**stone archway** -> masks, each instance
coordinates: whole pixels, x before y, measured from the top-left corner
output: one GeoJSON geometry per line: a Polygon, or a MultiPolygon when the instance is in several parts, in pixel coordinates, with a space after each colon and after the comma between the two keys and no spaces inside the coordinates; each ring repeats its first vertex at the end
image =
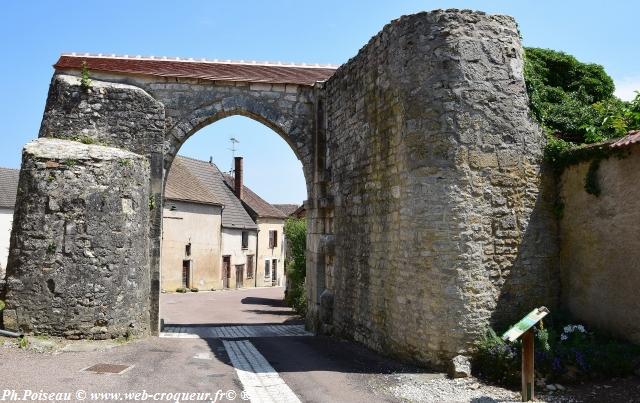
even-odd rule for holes
{"type": "Polygon", "coordinates": [[[438,364],[469,349],[491,323],[508,321],[540,304],[554,305],[557,295],[555,225],[541,164],[544,135],[530,119],[523,73],[523,54],[515,21],[509,17],[467,11],[442,10],[403,17],[390,23],[351,59],[337,70],[322,67],[95,56],[63,56],[56,65],[38,142],[25,147],[7,274],[5,324],[34,331],[78,337],[109,337],[127,332],[157,332],[157,298],[163,175],[182,142],[202,126],[228,114],[243,114],[266,124],[285,138],[303,164],[309,195],[307,205],[309,229],[307,259],[308,326],[314,330],[355,339],[375,349],[420,362],[438,364]],[[79,78],[83,61],[87,62],[93,82],[87,88],[79,78]]]}
{"type": "MultiPolygon", "coordinates": [[[[62,56],[52,81],[40,133],[41,138],[65,139],[87,144],[91,147],[109,146],[127,150],[147,157],[149,176],[150,212],[148,265],[150,285],[141,288],[149,288],[149,304],[136,313],[137,318],[145,317],[144,310],[151,312],[147,325],[133,324],[145,333],[148,325],[152,333],[158,332],[159,314],[161,216],[165,175],[182,144],[193,134],[206,125],[229,115],[243,115],[265,124],[283,138],[301,161],[309,195],[313,186],[316,100],[315,78],[331,73],[333,69],[323,68],[274,66],[280,75],[276,83],[208,80],[179,77],[161,77],[150,74],[144,76],[134,75],[127,71],[127,63],[137,64],[137,59],[119,59],[84,56],[62,56]],[[91,71],[91,86],[83,88],[77,68],[84,62],[87,66],[120,71],[91,71]],[[104,63],[117,63],[117,68],[110,67],[104,63]],[[297,69],[293,75],[286,69],[297,69]],[[306,75],[309,70],[311,78],[306,75]]],[[[76,330],[83,337],[111,337],[110,332],[93,334],[105,330],[105,326],[89,326],[96,309],[88,309],[83,330],[76,330]]],[[[43,327],[45,331],[55,334],[65,334],[59,322],[55,327],[43,327]]],[[[256,66],[241,65],[245,75],[251,75],[256,66]]],[[[42,330],[18,320],[25,330],[42,330]]],[[[270,66],[258,66],[264,76],[268,76],[270,66]]],[[[33,306],[42,305],[41,301],[28,303],[33,306]]],[[[57,162],[59,167],[65,167],[64,163],[57,162]]],[[[31,281],[22,275],[22,281],[31,281]]],[[[7,299],[11,300],[11,288],[7,299]]],[[[211,66],[218,67],[214,61],[211,66]]]]}

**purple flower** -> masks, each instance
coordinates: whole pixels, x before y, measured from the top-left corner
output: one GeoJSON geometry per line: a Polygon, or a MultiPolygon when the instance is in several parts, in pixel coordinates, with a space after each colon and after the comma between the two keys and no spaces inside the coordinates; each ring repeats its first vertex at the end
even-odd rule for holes
{"type": "Polygon", "coordinates": [[[576,350],[575,352],[575,356],[576,362],[580,367],[583,370],[587,370],[588,368],[588,366],[586,362],[584,353],[576,350]]]}

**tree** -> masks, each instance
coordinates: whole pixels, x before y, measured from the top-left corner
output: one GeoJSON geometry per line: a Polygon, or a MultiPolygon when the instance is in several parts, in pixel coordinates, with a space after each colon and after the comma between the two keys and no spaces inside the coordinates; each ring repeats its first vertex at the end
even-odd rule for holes
{"type": "Polygon", "coordinates": [[[600,65],[583,63],[572,56],[562,52],[537,48],[526,48],[524,74],[532,112],[535,117],[549,133],[558,138],[575,143],[591,143],[622,136],[629,130],[640,128],[640,120],[637,109],[640,102],[638,98],[630,103],[622,101],[613,95],[615,87],[612,79],[600,65]]]}

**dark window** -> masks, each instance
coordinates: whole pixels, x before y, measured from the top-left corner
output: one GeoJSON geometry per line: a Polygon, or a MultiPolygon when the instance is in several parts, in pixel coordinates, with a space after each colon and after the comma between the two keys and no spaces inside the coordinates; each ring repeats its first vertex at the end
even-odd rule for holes
{"type": "Polygon", "coordinates": [[[269,248],[273,248],[277,247],[277,231],[275,230],[270,230],[269,233],[269,248]]]}
{"type": "Polygon", "coordinates": [[[269,260],[265,260],[265,268],[264,273],[265,271],[265,277],[270,277],[271,273],[270,272],[270,262],[269,260]]]}
{"type": "Polygon", "coordinates": [[[187,256],[191,256],[191,243],[187,244],[186,243],[185,250],[185,255],[187,256]]]}
{"type": "Polygon", "coordinates": [[[249,236],[248,231],[242,231],[242,247],[243,249],[247,249],[248,248],[249,240],[249,236]]]}
{"type": "Polygon", "coordinates": [[[253,255],[249,255],[248,257],[247,255],[247,262],[246,277],[249,278],[253,278],[254,276],[254,266],[253,255]]]}

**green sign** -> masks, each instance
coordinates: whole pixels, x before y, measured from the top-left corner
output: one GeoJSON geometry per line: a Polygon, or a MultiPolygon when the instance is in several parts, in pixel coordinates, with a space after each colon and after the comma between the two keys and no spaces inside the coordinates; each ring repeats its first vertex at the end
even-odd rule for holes
{"type": "Polygon", "coordinates": [[[545,306],[537,308],[532,311],[506,332],[502,335],[502,339],[512,342],[519,338],[520,336],[532,327],[544,317],[549,314],[549,310],[545,306]]]}

